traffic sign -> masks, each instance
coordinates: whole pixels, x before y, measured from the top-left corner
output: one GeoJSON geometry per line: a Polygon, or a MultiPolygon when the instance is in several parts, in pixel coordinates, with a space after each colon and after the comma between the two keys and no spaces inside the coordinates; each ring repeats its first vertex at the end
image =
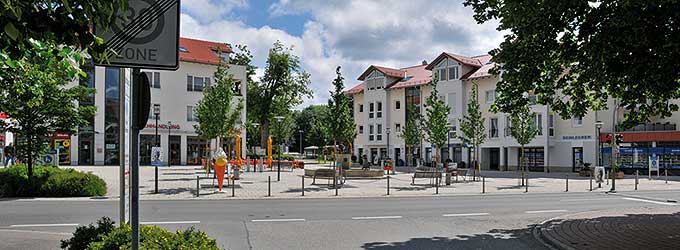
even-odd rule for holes
{"type": "Polygon", "coordinates": [[[151,150],[151,165],[154,166],[161,166],[163,158],[162,152],[162,148],[160,147],[152,147],[151,150]]]}
{"type": "Polygon", "coordinates": [[[101,66],[112,66],[134,68],[143,68],[175,70],[179,67],[179,22],[180,0],[128,0],[127,9],[119,11],[116,15],[114,23],[110,28],[97,28],[96,34],[103,38],[108,49],[109,62],[96,62],[101,66]]]}

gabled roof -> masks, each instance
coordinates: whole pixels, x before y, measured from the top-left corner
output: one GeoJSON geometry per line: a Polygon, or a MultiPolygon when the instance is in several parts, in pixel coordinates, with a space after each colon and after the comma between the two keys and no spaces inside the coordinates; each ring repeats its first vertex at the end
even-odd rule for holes
{"type": "Polygon", "coordinates": [[[349,89],[344,91],[345,94],[355,94],[363,92],[364,86],[364,82],[362,82],[349,89]]]}
{"type": "Polygon", "coordinates": [[[388,89],[393,89],[411,87],[423,85],[430,83],[432,74],[431,71],[426,69],[426,65],[416,65],[418,66],[413,66],[401,69],[405,72],[405,77],[400,80],[385,87],[388,89]]]}
{"type": "Polygon", "coordinates": [[[492,57],[489,55],[479,55],[481,56],[472,57],[473,59],[477,59],[484,64],[479,68],[471,71],[466,74],[461,78],[464,80],[469,80],[478,78],[487,77],[493,76],[489,71],[494,68],[497,64],[492,61],[492,57]]]}
{"type": "Polygon", "coordinates": [[[396,69],[379,66],[372,65],[367,69],[359,76],[358,80],[364,81],[363,80],[374,70],[376,70],[388,76],[399,78],[405,78],[404,71],[403,71],[399,69],[396,69]]]}
{"type": "Polygon", "coordinates": [[[443,60],[447,58],[450,58],[462,64],[471,66],[476,67],[481,67],[484,63],[480,62],[479,58],[473,57],[469,57],[455,54],[446,52],[443,52],[433,61],[428,65],[426,69],[431,70],[443,60]]]}
{"type": "Polygon", "coordinates": [[[232,49],[229,45],[222,43],[214,42],[182,37],[180,40],[180,48],[179,55],[181,61],[199,63],[215,65],[219,64],[221,60],[217,54],[217,50],[223,53],[233,53],[232,49]]]}

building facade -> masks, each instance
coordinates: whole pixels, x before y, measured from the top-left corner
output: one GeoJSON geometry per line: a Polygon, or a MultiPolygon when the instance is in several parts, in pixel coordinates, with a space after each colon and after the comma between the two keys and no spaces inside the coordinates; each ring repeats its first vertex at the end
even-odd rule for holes
{"type": "MultiPolygon", "coordinates": [[[[437,86],[440,96],[450,108],[449,119],[450,132],[447,146],[441,150],[442,159],[468,163],[474,156],[470,145],[464,145],[459,138],[459,122],[465,114],[474,84],[478,84],[478,100],[485,122],[485,132],[488,138],[480,146],[480,164],[483,170],[513,170],[518,168],[521,151],[520,146],[510,133],[510,114],[490,112],[490,108],[497,96],[496,87],[499,77],[488,72],[496,65],[488,54],[470,57],[444,52],[437,56],[432,62],[404,68],[393,68],[371,65],[358,77],[360,83],[344,92],[353,99],[353,113],[358,133],[354,143],[353,154],[367,157],[370,161],[376,164],[382,159],[391,158],[398,164],[406,164],[406,154],[412,154],[427,164],[431,163],[435,154],[431,145],[424,139],[420,145],[408,149],[400,135],[403,127],[411,112],[418,112],[425,116],[425,101],[432,91],[431,82],[432,71],[441,76],[437,86]],[[410,111],[408,107],[416,107],[410,111]]],[[[549,106],[536,104],[531,106],[534,116],[533,122],[539,132],[535,139],[523,148],[529,168],[534,171],[575,171],[581,163],[610,166],[611,150],[607,138],[624,115],[612,99],[608,101],[608,109],[597,111],[588,111],[583,117],[563,118],[553,112],[549,106]]],[[[680,167],[680,133],[675,125],[680,118],[677,113],[672,116],[664,119],[652,118],[652,122],[625,131],[617,130],[624,137],[619,160],[623,169],[647,168],[649,156],[660,156],[661,167],[680,167]]]]}
{"type": "MultiPolygon", "coordinates": [[[[210,141],[200,138],[193,127],[197,124],[195,109],[203,95],[202,90],[214,82],[213,75],[219,63],[225,63],[229,66],[228,71],[238,83],[234,91],[238,93],[234,101],[243,101],[244,108],[241,114],[241,120],[245,122],[246,110],[246,74],[244,66],[229,64],[229,54],[233,52],[227,44],[184,38],[180,38],[180,65],[177,71],[141,70],[149,77],[151,88],[151,108],[146,127],[140,131],[139,145],[140,165],[150,165],[150,148],[158,144],[163,150],[163,161],[172,165],[196,165],[201,163],[200,159],[208,154],[208,146],[216,147],[216,140],[210,141]],[[153,113],[154,108],[160,108],[160,114],[157,121],[153,113]]],[[[97,106],[97,113],[88,126],[79,128],[78,133],[73,135],[58,132],[54,137],[55,144],[60,148],[60,165],[119,165],[119,116],[130,111],[120,112],[119,81],[124,79],[129,89],[130,70],[108,67],[90,66],[88,69],[90,77],[79,84],[98,89],[96,93],[87,103],[97,106]]],[[[233,140],[222,146],[235,150],[233,140]]],[[[241,138],[245,138],[246,129],[241,129],[241,138]]],[[[129,90],[125,90],[126,101],[129,102],[129,90]]],[[[241,140],[241,148],[245,148],[245,140],[241,140]]]]}

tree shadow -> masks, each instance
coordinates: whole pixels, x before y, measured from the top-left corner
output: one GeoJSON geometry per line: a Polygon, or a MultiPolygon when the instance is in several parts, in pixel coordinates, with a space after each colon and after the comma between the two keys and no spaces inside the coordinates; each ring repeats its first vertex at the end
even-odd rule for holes
{"type": "Polygon", "coordinates": [[[524,249],[548,249],[533,237],[532,231],[535,225],[529,225],[528,227],[519,229],[494,229],[482,234],[462,235],[457,235],[454,237],[444,237],[440,236],[432,237],[412,238],[403,242],[371,242],[363,244],[360,248],[370,250],[425,249],[524,249]]]}
{"type": "Polygon", "coordinates": [[[399,186],[393,188],[397,191],[423,191],[432,188],[432,187],[428,185],[429,186],[399,186]]]}

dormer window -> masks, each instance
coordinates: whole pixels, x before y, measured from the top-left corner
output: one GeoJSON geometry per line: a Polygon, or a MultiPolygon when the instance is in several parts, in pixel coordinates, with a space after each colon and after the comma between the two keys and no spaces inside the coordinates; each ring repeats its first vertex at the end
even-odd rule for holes
{"type": "Polygon", "coordinates": [[[449,58],[447,58],[441,62],[435,67],[435,71],[438,73],[439,81],[442,81],[455,80],[459,79],[459,65],[456,61],[449,58]]]}
{"type": "Polygon", "coordinates": [[[374,70],[374,71],[370,73],[366,80],[366,84],[368,89],[370,90],[379,89],[383,88],[384,80],[384,75],[383,73],[376,70],[374,70]]]}

